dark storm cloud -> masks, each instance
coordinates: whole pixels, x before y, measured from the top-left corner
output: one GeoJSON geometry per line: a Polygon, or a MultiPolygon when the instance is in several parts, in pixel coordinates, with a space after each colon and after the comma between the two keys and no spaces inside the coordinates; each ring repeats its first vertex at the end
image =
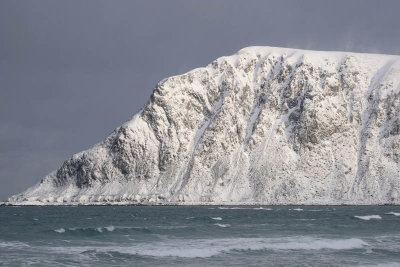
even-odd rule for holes
{"type": "Polygon", "coordinates": [[[193,68],[205,65],[217,57],[231,54],[244,47],[252,45],[279,46],[323,50],[339,50],[400,54],[400,19],[398,15],[400,1],[225,1],[13,1],[2,0],[0,6],[0,199],[4,199],[32,185],[74,153],[83,150],[100,141],[116,127],[127,120],[145,104],[155,84],[162,78],[187,71],[193,68]]]}

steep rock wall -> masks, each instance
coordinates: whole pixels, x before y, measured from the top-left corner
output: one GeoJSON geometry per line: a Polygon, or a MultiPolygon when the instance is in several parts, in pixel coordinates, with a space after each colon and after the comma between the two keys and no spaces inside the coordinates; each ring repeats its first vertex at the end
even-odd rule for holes
{"type": "Polygon", "coordinates": [[[10,198],[10,202],[23,204],[92,203],[205,203],[322,204],[400,204],[400,56],[310,51],[268,47],[248,47],[231,56],[219,58],[206,67],[195,69],[185,74],[164,79],[156,87],[148,103],[133,119],[115,130],[104,142],[67,160],[58,170],[48,175],[37,185],[20,194],[10,198]]]}

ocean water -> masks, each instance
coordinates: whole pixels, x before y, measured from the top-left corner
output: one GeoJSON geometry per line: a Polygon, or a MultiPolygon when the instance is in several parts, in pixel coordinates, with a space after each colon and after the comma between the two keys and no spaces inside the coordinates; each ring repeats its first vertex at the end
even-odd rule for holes
{"type": "Polygon", "coordinates": [[[2,206],[0,210],[0,266],[7,266],[400,266],[400,207],[396,206],[240,206],[235,207],[217,206],[114,206],[36,207],[2,206]]]}

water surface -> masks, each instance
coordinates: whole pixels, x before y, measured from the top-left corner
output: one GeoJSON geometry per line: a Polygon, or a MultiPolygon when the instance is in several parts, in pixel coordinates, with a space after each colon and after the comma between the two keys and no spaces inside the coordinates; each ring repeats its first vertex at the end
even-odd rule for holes
{"type": "Polygon", "coordinates": [[[0,210],[0,265],[5,266],[203,266],[391,266],[400,266],[400,206],[240,206],[235,207],[205,206],[119,206],[37,207],[14,207],[2,206],[0,210]]]}

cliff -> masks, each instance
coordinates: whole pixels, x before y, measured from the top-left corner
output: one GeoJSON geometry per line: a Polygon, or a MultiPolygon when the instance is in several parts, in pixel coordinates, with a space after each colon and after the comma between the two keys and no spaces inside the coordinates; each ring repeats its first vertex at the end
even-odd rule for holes
{"type": "Polygon", "coordinates": [[[60,168],[42,179],[37,185],[9,199],[9,203],[26,204],[117,203],[216,204],[400,204],[400,56],[311,51],[269,47],[250,47],[241,50],[234,55],[217,59],[205,67],[196,69],[184,74],[165,79],[158,83],[146,105],[133,119],[115,130],[105,141],[68,159],[60,168]]]}

